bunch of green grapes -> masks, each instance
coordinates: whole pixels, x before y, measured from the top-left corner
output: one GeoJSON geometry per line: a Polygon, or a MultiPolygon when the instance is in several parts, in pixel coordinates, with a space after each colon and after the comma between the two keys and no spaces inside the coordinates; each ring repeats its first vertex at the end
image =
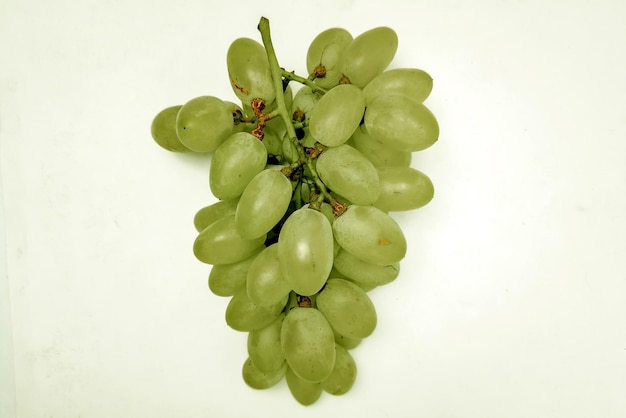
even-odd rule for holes
{"type": "Polygon", "coordinates": [[[412,153],[430,147],[439,137],[437,120],[423,103],[432,90],[432,78],[424,71],[414,68],[387,69],[399,46],[396,33],[388,27],[377,27],[354,37],[345,29],[331,27],[314,38],[306,55],[307,78],[280,68],[270,37],[269,22],[263,17],[259,25],[262,43],[243,37],[231,43],[226,59],[230,84],[240,104],[208,96],[197,97],[181,106],[170,107],[157,114],[152,123],[152,136],[159,145],[171,151],[213,152],[209,181],[210,189],[218,201],[200,209],[193,219],[198,234],[192,250],[199,261],[212,265],[207,284],[215,295],[231,298],[225,313],[226,323],[235,330],[248,333],[248,357],[242,365],[243,380],[254,389],[270,388],[285,378],[293,397],[304,406],[314,403],[324,391],[334,395],[345,394],[354,384],[357,368],[350,351],[376,330],[377,314],[368,292],[397,278],[408,245],[400,227],[389,212],[418,209],[432,200],[435,188],[427,175],[410,166],[412,153]],[[291,89],[294,83],[301,85],[294,95],[291,89]]]}

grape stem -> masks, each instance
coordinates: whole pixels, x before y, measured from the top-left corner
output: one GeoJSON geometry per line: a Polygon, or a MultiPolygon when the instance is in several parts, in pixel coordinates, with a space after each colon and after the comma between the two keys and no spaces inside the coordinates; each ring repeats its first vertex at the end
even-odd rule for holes
{"type": "MultiPolygon", "coordinates": [[[[283,77],[286,73],[295,76],[295,74],[284,71],[279,65],[271,38],[269,21],[266,17],[261,17],[258,27],[267,55],[276,95],[276,102],[277,108],[273,111],[282,118],[291,142],[295,145],[298,153],[299,159],[305,161],[310,170],[313,180],[326,200],[335,208],[338,203],[330,194],[324,184],[319,177],[312,158],[305,152],[303,146],[299,143],[292,120],[287,110],[283,92],[283,77]]],[[[306,79],[299,77],[304,82],[306,79]]]]}
{"type": "Polygon", "coordinates": [[[305,78],[301,76],[295,74],[293,71],[289,72],[282,68],[281,69],[282,73],[282,77],[288,80],[298,82],[309,87],[312,91],[317,92],[324,94],[328,91],[327,90],[314,83],[311,78],[305,78]]]}

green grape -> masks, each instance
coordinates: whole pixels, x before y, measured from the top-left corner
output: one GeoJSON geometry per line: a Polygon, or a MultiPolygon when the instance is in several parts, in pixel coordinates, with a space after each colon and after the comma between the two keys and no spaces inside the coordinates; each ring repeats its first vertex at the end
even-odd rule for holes
{"type": "Polygon", "coordinates": [[[175,105],[161,110],[154,118],[151,125],[151,134],[155,142],[164,149],[174,152],[190,152],[191,150],[181,143],[176,133],[176,119],[179,111],[182,107],[182,105],[175,105]]]}
{"type": "Polygon", "coordinates": [[[283,323],[281,331],[281,345],[288,365],[300,378],[309,382],[321,382],[329,376],[334,366],[335,360],[335,343],[333,330],[324,315],[315,308],[303,308],[297,307],[288,312],[283,323]]]}
{"type": "Polygon", "coordinates": [[[251,256],[241,261],[229,264],[214,265],[211,269],[208,280],[208,286],[212,293],[218,296],[232,296],[240,289],[246,286],[246,281],[248,272],[251,265],[254,260],[265,247],[260,246],[251,256]]]}
{"type": "Polygon", "coordinates": [[[307,406],[316,402],[320,397],[323,391],[321,382],[309,382],[302,379],[295,374],[291,368],[287,367],[285,376],[288,387],[293,397],[302,405],[307,406]]]}
{"type": "Polygon", "coordinates": [[[237,198],[228,200],[222,200],[202,208],[196,212],[193,222],[197,232],[200,232],[207,227],[216,221],[228,215],[235,214],[238,202],[237,198]]]}
{"type": "Polygon", "coordinates": [[[250,181],[260,172],[264,169],[267,161],[267,152],[262,142],[252,135],[245,132],[240,132],[232,135],[218,147],[213,156],[210,168],[209,184],[212,192],[218,199],[224,200],[238,198],[250,181]]]}
{"type": "Polygon", "coordinates": [[[381,191],[379,198],[373,205],[384,211],[405,211],[419,208],[425,205],[431,201],[434,195],[434,186],[428,176],[420,171],[410,167],[378,167],[378,171],[381,191]]]}
{"type": "Polygon", "coordinates": [[[356,363],[348,351],[340,345],[336,344],[336,359],[334,369],[327,379],[322,382],[322,387],[324,391],[333,395],[341,395],[347,393],[352,387],[356,379],[357,371],[356,363]]]}
{"type": "Polygon", "coordinates": [[[280,382],[285,375],[287,368],[285,361],[276,370],[264,371],[260,370],[249,357],[244,363],[242,370],[242,376],[244,381],[249,387],[260,390],[270,388],[280,382]]]}
{"type": "Polygon", "coordinates": [[[336,330],[334,330],[335,342],[343,347],[348,350],[351,349],[355,348],[362,342],[362,338],[353,338],[344,336],[336,332],[336,330]]]}
{"type": "Polygon", "coordinates": [[[340,64],[344,51],[353,39],[352,35],[346,30],[342,28],[330,28],[317,35],[311,43],[307,51],[306,62],[307,70],[309,74],[317,73],[321,75],[315,79],[315,83],[326,89],[331,88],[339,83],[341,76],[340,64]]]}
{"type": "Polygon", "coordinates": [[[401,94],[409,97],[413,100],[421,103],[430,95],[433,85],[433,79],[429,74],[422,70],[414,68],[396,68],[382,73],[376,77],[364,87],[363,92],[366,104],[368,105],[380,95],[401,94]]]}
{"type": "Polygon", "coordinates": [[[231,111],[228,105],[220,99],[212,96],[201,96],[190,100],[182,106],[177,115],[176,122],[176,133],[181,143],[191,150],[197,152],[211,152],[217,149],[217,147],[229,137],[233,131],[233,119],[231,111]]]}
{"type": "Polygon", "coordinates": [[[309,129],[311,134],[316,140],[324,145],[331,147],[335,147],[346,142],[358,127],[363,117],[365,109],[365,102],[361,89],[353,85],[345,84],[337,86],[326,93],[319,101],[312,111],[310,118],[309,129]]]}
{"type": "Polygon", "coordinates": [[[277,134],[271,127],[267,126],[264,129],[264,136],[262,142],[266,149],[268,155],[281,156],[282,154],[282,135],[277,134]]]}
{"type": "Polygon", "coordinates": [[[232,133],[235,133],[249,130],[247,125],[243,119],[244,117],[244,112],[241,106],[233,102],[229,101],[224,101],[227,107],[232,116],[233,120],[233,128],[232,133]]]}
{"type": "Polygon", "coordinates": [[[292,182],[278,170],[266,169],[257,174],[249,183],[244,190],[239,200],[235,215],[235,222],[238,232],[243,238],[252,239],[265,235],[279,222],[287,210],[292,196],[292,182]]]}
{"type": "Polygon", "coordinates": [[[288,135],[285,135],[282,140],[282,154],[284,158],[286,163],[292,163],[299,160],[299,156],[298,151],[296,147],[292,142],[288,135]]]}
{"type": "Polygon", "coordinates": [[[363,88],[373,79],[382,72],[391,62],[397,50],[398,44],[398,37],[394,30],[388,27],[378,27],[367,31],[356,37],[347,47],[344,52],[341,68],[343,75],[348,79],[350,83],[363,88]]]}
{"type": "Polygon", "coordinates": [[[351,282],[343,279],[331,278],[327,282],[324,288],[318,295],[316,300],[317,308],[324,316],[333,329],[338,333],[350,338],[364,338],[370,335],[374,331],[377,321],[376,311],[372,302],[363,289],[351,282]]]}
{"type": "Polygon", "coordinates": [[[256,98],[262,98],[267,106],[275,100],[275,93],[269,64],[266,52],[263,46],[255,40],[248,38],[239,38],[231,43],[227,53],[227,67],[232,89],[237,97],[245,104],[250,105],[252,100],[256,98]]]}
{"type": "Polygon", "coordinates": [[[286,303],[288,298],[286,297],[276,303],[269,305],[258,305],[252,302],[248,297],[246,288],[242,287],[232,297],[226,308],[225,317],[227,325],[233,329],[239,331],[248,332],[264,328],[268,326],[278,318],[286,303]]]}
{"type": "Polygon", "coordinates": [[[303,86],[296,92],[290,109],[292,115],[296,114],[301,116],[297,118],[294,116],[295,120],[303,121],[309,119],[312,112],[322,96],[307,86],[303,86]],[[301,119],[303,115],[305,119],[301,119]]]}
{"type": "Polygon", "coordinates": [[[380,193],[380,189],[377,171],[373,165],[364,155],[354,148],[347,145],[343,144],[336,147],[332,147],[327,149],[318,157],[316,166],[319,176],[323,183],[336,193],[344,197],[349,201],[356,204],[368,205],[376,201],[380,193]]]}
{"type": "Polygon", "coordinates": [[[278,254],[278,244],[272,244],[264,249],[255,260],[250,267],[247,278],[247,287],[248,295],[253,302],[260,305],[272,304],[288,295],[291,290],[291,284],[282,276],[278,254]]]}
{"type": "Polygon", "coordinates": [[[412,157],[412,152],[399,151],[384,145],[384,144],[373,137],[366,132],[363,125],[356,130],[352,136],[350,145],[359,151],[376,167],[385,166],[410,166],[412,157]]]}
{"type": "Polygon", "coordinates": [[[214,265],[235,263],[243,260],[249,257],[263,245],[266,237],[262,236],[255,239],[245,239],[241,237],[237,231],[235,224],[235,215],[230,215],[218,220],[200,232],[193,245],[193,250],[197,259],[205,263],[214,265]]]}
{"type": "Polygon", "coordinates": [[[352,205],[340,216],[336,219],[332,226],[335,239],[343,249],[360,259],[376,265],[389,265],[400,261],[406,254],[407,245],[405,237],[396,221],[386,213],[379,209],[371,206],[352,205]]]}
{"type": "Polygon", "coordinates": [[[333,237],[331,225],[323,214],[318,211],[304,207],[295,211],[287,218],[279,234],[278,243],[278,254],[281,270],[284,277],[296,293],[306,296],[312,295],[320,290],[324,284],[332,267],[333,257],[333,237]]]}
{"type": "Polygon", "coordinates": [[[394,149],[407,152],[419,151],[428,148],[437,141],[439,134],[439,126],[434,116],[426,106],[404,95],[396,94],[384,95],[379,96],[367,107],[364,118],[366,131],[381,142],[394,149]]]}
{"type": "Polygon", "coordinates": [[[335,256],[334,263],[334,267],[338,272],[357,284],[362,287],[380,286],[391,282],[398,277],[400,269],[399,263],[395,263],[390,265],[376,265],[360,259],[354,256],[341,248],[335,256]]]}
{"type": "Polygon", "coordinates": [[[286,315],[285,313],[281,313],[273,322],[266,327],[256,330],[250,331],[247,340],[247,350],[249,357],[259,370],[265,372],[270,372],[279,368],[285,363],[285,358],[281,344],[281,328],[286,315]]]}

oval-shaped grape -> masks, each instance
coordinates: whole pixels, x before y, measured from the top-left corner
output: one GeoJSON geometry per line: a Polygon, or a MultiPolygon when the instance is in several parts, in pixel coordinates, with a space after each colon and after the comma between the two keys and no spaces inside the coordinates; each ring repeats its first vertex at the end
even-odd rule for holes
{"type": "Polygon", "coordinates": [[[384,211],[405,211],[419,208],[429,203],[432,199],[434,195],[434,187],[432,182],[428,176],[420,171],[410,167],[378,167],[378,171],[381,191],[379,198],[373,205],[384,211]]]}
{"type": "Polygon", "coordinates": [[[291,284],[283,277],[278,256],[278,244],[272,244],[264,249],[254,261],[250,267],[246,283],[248,295],[253,302],[260,305],[272,304],[288,295],[291,290],[291,284]]]}
{"type": "Polygon", "coordinates": [[[283,322],[286,316],[286,313],[281,313],[276,320],[266,327],[256,330],[250,331],[248,335],[247,344],[248,355],[258,369],[264,372],[270,372],[279,368],[285,363],[285,358],[281,344],[281,331],[283,322]]]}
{"type": "Polygon", "coordinates": [[[383,71],[391,62],[397,50],[398,44],[398,37],[394,30],[388,27],[377,27],[364,32],[356,37],[347,47],[344,52],[341,68],[343,75],[348,79],[350,83],[362,88],[383,71]]]}
{"type": "Polygon", "coordinates": [[[218,296],[232,296],[240,289],[246,286],[247,273],[252,263],[257,256],[265,248],[261,245],[250,257],[235,263],[227,264],[213,265],[210,272],[208,280],[208,286],[212,293],[218,296]]]}
{"type": "Polygon", "coordinates": [[[334,27],[336,28],[330,28],[320,33],[314,38],[309,47],[307,52],[306,61],[307,70],[310,75],[314,73],[318,75],[315,79],[315,83],[322,87],[327,89],[337,85],[342,75],[340,66],[344,51],[354,38],[346,29],[334,27]]]}
{"type": "Polygon", "coordinates": [[[303,86],[295,94],[291,107],[291,111],[293,119],[299,121],[309,120],[312,112],[322,96],[314,91],[308,86],[303,86]]]}
{"type": "Polygon", "coordinates": [[[251,101],[256,98],[261,98],[268,105],[275,100],[275,93],[270,69],[265,48],[258,42],[249,38],[239,38],[231,43],[227,53],[227,67],[232,89],[237,97],[245,104],[250,105],[251,101]]]}
{"type": "Polygon", "coordinates": [[[335,361],[335,344],[333,331],[324,315],[315,308],[295,308],[288,312],[281,329],[281,344],[287,362],[290,368],[302,379],[309,382],[320,382],[327,378],[332,371],[335,361]]]}
{"type": "Polygon", "coordinates": [[[398,68],[385,71],[373,79],[363,90],[365,101],[368,104],[381,95],[398,94],[405,95],[413,100],[421,103],[430,95],[433,85],[433,79],[428,73],[420,69],[412,68],[398,68]]]}
{"type": "Polygon", "coordinates": [[[197,232],[200,232],[207,227],[216,221],[228,215],[235,214],[238,202],[237,198],[229,200],[222,200],[202,208],[196,212],[193,222],[197,232]]]}
{"type": "Polygon", "coordinates": [[[323,214],[318,211],[304,207],[294,212],[287,218],[279,234],[278,243],[278,254],[281,270],[284,277],[295,292],[301,295],[308,296],[315,294],[322,288],[332,267],[333,257],[333,235],[331,225],[323,214]]]}
{"type": "Polygon", "coordinates": [[[181,107],[177,114],[176,123],[176,133],[182,144],[189,149],[196,152],[212,152],[232,134],[234,124],[232,115],[227,104],[219,98],[211,96],[201,96],[190,100],[181,107]]]}
{"type": "Polygon", "coordinates": [[[235,215],[229,215],[215,222],[201,232],[194,241],[193,250],[197,259],[205,263],[217,265],[222,264],[229,264],[244,260],[249,257],[261,247],[264,246],[265,236],[260,237],[251,240],[242,238],[237,231],[235,224],[235,215]]]}
{"type": "Polygon", "coordinates": [[[323,391],[322,386],[320,382],[308,382],[300,378],[294,373],[292,369],[288,367],[285,374],[287,385],[293,397],[302,405],[307,406],[316,402],[320,397],[323,391]]]}
{"type": "Polygon", "coordinates": [[[164,149],[174,152],[190,152],[191,150],[184,145],[179,139],[176,133],[176,121],[177,115],[182,106],[183,105],[175,105],[161,110],[154,118],[151,125],[151,134],[155,142],[164,149]]]}
{"type": "Polygon", "coordinates": [[[225,314],[226,324],[236,331],[248,332],[264,328],[268,326],[278,318],[286,303],[288,298],[286,296],[283,300],[271,305],[259,305],[255,304],[249,299],[246,289],[242,288],[237,291],[233,296],[227,306],[225,314]]]}
{"type": "Polygon", "coordinates": [[[249,183],[244,190],[239,200],[235,215],[235,219],[237,230],[243,238],[253,239],[266,234],[278,223],[286,212],[292,197],[292,182],[278,170],[267,169],[258,173],[249,183]]]}
{"type": "Polygon", "coordinates": [[[285,361],[276,370],[264,371],[259,369],[249,357],[244,363],[242,370],[242,376],[245,383],[251,388],[260,390],[270,388],[280,382],[285,375],[287,368],[285,361]]]}
{"type": "Polygon", "coordinates": [[[351,254],[343,249],[340,249],[335,256],[334,263],[334,268],[339,272],[354,282],[361,286],[379,286],[390,283],[398,277],[400,270],[400,266],[398,262],[390,265],[376,265],[360,259],[351,254]]]}
{"type": "Polygon", "coordinates": [[[340,334],[352,338],[364,338],[370,335],[375,329],[377,322],[376,312],[372,302],[363,289],[351,282],[343,279],[333,278],[328,280],[324,288],[318,295],[316,300],[317,308],[324,316],[333,329],[340,334]]]}
{"type": "Polygon", "coordinates": [[[336,219],[332,226],[334,236],[339,245],[346,251],[360,259],[376,265],[389,265],[400,261],[406,255],[407,245],[405,237],[396,221],[383,211],[373,206],[352,205],[340,216],[336,219]]]}
{"type": "Polygon", "coordinates": [[[412,152],[399,151],[385,145],[377,139],[368,134],[362,125],[353,134],[349,144],[359,151],[376,167],[385,166],[410,166],[412,158],[412,152]]]}
{"type": "Polygon", "coordinates": [[[349,201],[356,204],[368,205],[376,201],[380,193],[380,189],[377,171],[373,165],[364,155],[354,148],[345,144],[334,147],[328,148],[317,158],[316,168],[320,178],[332,191],[344,197],[349,201]]]}
{"type": "Polygon", "coordinates": [[[358,127],[363,117],[365,109],[365,103],[361,88],[348,84],[343,84],[335,87],[326,93],[319,101],[312,111],[309,124],[309,129],[311,134],[316,140],[324,145],[331,147],[335,147],[346,142],[358,127]]]}
{"type": "Polygon", "coordinates": [[[406,96],[397,94],[391,95],[384,94],[378,97],[367,107],[364,118],[366,130],[371,136],[376,138],[384,144],[397,150],[408,152],[420,151],[429,147],[437,141],[439,134],[439,126],[434,116],[426,106],[406,96]]]}
{"type": "Polygon", "coordinates": [[[362,338],[353,338],[344,336],[338,333],[334,330],[333,329],[335,337],[335,342],[343,347],[348,350],[351,349],[355,348],[362,342],[362,338]]]}
{"type": "Polygon", "coordinates": [[[215,152],[211,161],[209,183],[212,193],[219,199],[224,200],[238,198],[250,181],[260,172],[264,169],[267,161],[267,152],[265,146],[254,136],[246,132],[239,132],[234,134],[221,144],[215,152]]]}
{"type": "Polygon", "coordinates": [[[336,344],[336,355],[335,366],[330,376],[322,382],[322,387],[325,392],[334,395],[341,395],[347,393],[352,387],[356,379],[357,371],[356,363],[348,351],[343,346],[336,344]]]}

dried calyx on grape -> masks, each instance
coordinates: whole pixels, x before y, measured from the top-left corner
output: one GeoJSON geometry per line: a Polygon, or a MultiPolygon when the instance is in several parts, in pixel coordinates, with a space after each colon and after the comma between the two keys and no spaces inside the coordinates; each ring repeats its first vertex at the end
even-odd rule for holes
{"type": "Polygon", "coordinates": [[[193,220],[197,235],[192,248],[197,259],[212,266],[207,284],[215,295],[231,298],[225,313],[226,324],[237,331],[248,332],[247,355],[241,371],[244,381],[254,390],[275,386],[284,376],[292,396],[304,406],[316,402],[323,392],[339,396],[349,391],[356,378],[356,363],[349,352],[375,331],[378,315],[367,292],[396,280],[400,272],[400,262],[407,254],[407,242],[400,227],[389,212],[418,209],[431,201],[435,190],[428,176],[410,165],[412,153],[428,148],[439,139],[439,125],[424,103],[434,86],[429,74],[418,68],[389,68],[399,44],[394,29],[379,26],[354,37],[344,28],[329,28],[313,39],[306,54],[307,76],[298,75],[280,67],[273,47],[268,20],[262,17],[259,26],[261,42],[246,37],[233,40],[227,53],[228,80],[238,103],[211,96],[198,96],[181,105],[169,106],[156,115],[151,126],[153,140],[168,151],[213,153],[208,186],[217,200],[197,211],[193,220]]]}

